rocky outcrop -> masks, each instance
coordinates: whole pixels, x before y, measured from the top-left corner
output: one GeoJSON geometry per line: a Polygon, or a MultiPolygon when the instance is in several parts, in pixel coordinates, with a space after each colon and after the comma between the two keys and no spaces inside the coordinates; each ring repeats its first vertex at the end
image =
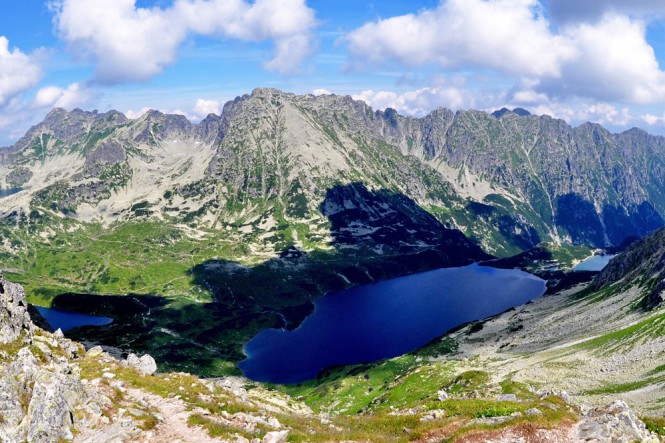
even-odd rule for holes
{"type": "Polygon", "coordinates": [[[597,408],[592,409],[586,413],[580,423],[576,425],[577,434],[576,437],[580,442],[589,442],[618,443],[629,442],[658,443],[660,440],[657,435],[647,430],[645,424],[640,420],[632,409],[624,401],[618,400],[605,407],[597,408]]]}
{"type": "Polygon", "coordinates": [[[15,341],[25,334],[29,337],[33,333],[34,326],[30,318],[28,311],[28,306],[24,289],[20,285],[8,282],[0,270],[0,343],[10,343],[15,341]]]}
{"type": "Polygon", "coordinates": [[[40,335],[33,338],[32,343],[20,349],[14,357],[5,365],[0,366],[0,415],[3,419],[0,429],[0,440],[4,442],[54,442],[72,439],[72,427],[74,423],[75,410],[89,397],[81,381],[78,367],[62,355],[53,356],[55,349],[66,355],[66,349],[71,349],[71,343],[65,338],[59,339],[40,335]]]}
{"type": "Polygon", "coordinates": [[[83,404],[89,396],[81,381],[78,367],[75,363],[83,349],[63,336],[60,332],[51,334],[38,328],[31,322],[24,290],[20,285],[8,282],[0,272],[0,340],[3,344],[0,356],[0,441],[9,443],[18,442],[54,442],[71,440],[76,408],[83,404]]]}

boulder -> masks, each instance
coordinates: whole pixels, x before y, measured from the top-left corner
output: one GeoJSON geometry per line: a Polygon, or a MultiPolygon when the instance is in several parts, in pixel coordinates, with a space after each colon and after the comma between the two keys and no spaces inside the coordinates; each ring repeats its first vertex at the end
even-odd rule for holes
{"type": "Polygon", "coordinates": [[[157,370],[157,366],[155,361],[153,357],[148,354],[138,357],[136,354],[130,353],[125,361],[127,365],[136,369],[143,374],[150,375],[154,374],[157,370]]]}
{"type": "Polygon", "coordinates": [[[288,430],[281,431],[275,431],[269,432],[265,435],[261,441],[261,443],[287,443],[288,430]]]}

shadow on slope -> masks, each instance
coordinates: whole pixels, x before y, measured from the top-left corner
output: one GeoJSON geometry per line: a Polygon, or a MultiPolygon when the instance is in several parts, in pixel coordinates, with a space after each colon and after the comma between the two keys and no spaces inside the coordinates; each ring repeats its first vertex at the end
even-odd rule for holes
{"type": "Polygon", "coordinates": [[[213,293],[214,303],[195,303],[189,300],[148,296],[98,296],[67,294],[56,296],[52,306],[80,312],[113,317],[115,322],[105,327],[80,327],[67,334],[76,339],[94,341],[105,345],[151,353],[163,369],[182,370],[208,376],[238,372],[234,364],[243,358],[242,345],[261,330],[267,328],[294,328],[313,311],[312,301],[325,293],[403,275],[443,267],[460,266],[492,258],[458,231],[445,226],[406,196],[387,190],[369,190],[361,182],[330,188],[318,209],[329,219],[331,234],[330,249],[306,252],[293,245],[287,246],[279,256],[254,266],[247,266],[228,260],[209,260],[190,269],[192,280],[213,293]]]}
{"type": "Polygon", "coordinates": [[[577,194],[567,194],[557,198],[555,224],[568,235],[573,244],[585,244],[596,247],[619,246],[632,237],[641,237],[665,225],[665,221],[650,203],[645,201],[640,204],[627,209],[606,204],[603,208],[601,214],[598,214],[593,204],[577,194]]]}

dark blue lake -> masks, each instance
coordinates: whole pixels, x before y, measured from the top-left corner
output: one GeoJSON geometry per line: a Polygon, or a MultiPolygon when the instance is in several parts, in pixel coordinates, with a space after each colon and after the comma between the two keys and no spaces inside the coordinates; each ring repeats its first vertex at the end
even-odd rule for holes
{"type": "Polygon", "coordinates": [[[322,369],[336,365],[364,363],[397,356],[418,348],[451,329],[464,323],[494,315],[538,297],[545,293],[545,281],[520,270],[505,270],[473,265],[465,267],[441,269],[389,280],[326,295],[316,301],[314,312],[294,331],[272,329],[264,330],[245,344],[244,351],[248,358],[239,363],[239,367],[248,378],[258,381],[278,383],[294,383],[314,378],[322,369]]]}
{"type": "Polygon", "coordinates": [[[54,309],[35,306],[39,312],[54,330],[60,329],[64,332],[79,326],[100,326],[110,324],[113,320],[112,318],[88,315],[70,312],[62,311],[54,309]]]}
{"type": "Polygon", "coordinates": [[[8,189],[0,189],[0,198],[3,198],[17,193],[24,189],[20,188],[10,188],[8,189]]]}

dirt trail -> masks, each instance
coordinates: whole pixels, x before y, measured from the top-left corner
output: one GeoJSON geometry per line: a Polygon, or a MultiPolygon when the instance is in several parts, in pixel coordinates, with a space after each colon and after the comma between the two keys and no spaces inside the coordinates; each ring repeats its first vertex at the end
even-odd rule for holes
{"type": "Polygon", "coordinates": [[[165,398],[151,394],[147,394],[143,391],[138,389],[128,389],[126,393],[129,397],[138,402],[144,402],[148,404],[151,409],[157,411],[163,418],[154,429],[142,432],[141,436],[135,441],[140,442],[163,443],[218,443],[226,441],[219,439],[210,437],[205,429],[197,426],[189,426],[187,422],[192,412],[186,410],[186,405],[182,400],[173,398],[165,398]]]}

